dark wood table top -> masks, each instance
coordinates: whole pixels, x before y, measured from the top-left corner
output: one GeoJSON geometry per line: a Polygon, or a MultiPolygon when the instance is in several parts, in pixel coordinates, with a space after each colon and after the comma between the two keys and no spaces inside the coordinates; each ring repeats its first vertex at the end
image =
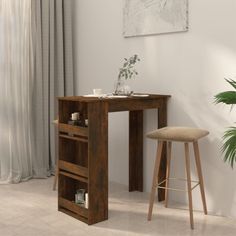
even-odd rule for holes
{"type": "MultiPolygon", "coordinates": [[[[111,112],[122,111],[141,110],[148,109],[157,108],[161,106],[162,102],[166,102],[169,97],[171,97],[170,95],[152,94],[148,94],[148,96],[129,96],[121,98],[119,97],[115,97],[115,96],[111,98],[107,97],[93,97],[79,96],[75,96],[59,97],[58,100],[61,101],[72,101],[84,103],[104,102],[108,104],[108,111],[111,112]]],[[[140,93],[138,94],[134,94],[137,95],[143,95],[140,93]]]]}
{"type": "Polygon", "coordinates": [[[120,98],[118,95],[118,97],[114,96],[110,97],[91,97],[84,95],[86,96],[74,96],[58,97],[58,100],[63,100],[83,102],[89,103],[91,102],[104,101],[111,102],[114,100],[124,101],[128,101],[133,100],[133,101],[140,100],[154,100],[162,98],[167,98],[172,96],[168,95],[154,94],[142,93],[135,93],[134,96],[129,96],[120,98]],[[142,96],[143,95],[149,95],[147,96],[142,96]],[[138,96],[139,94],[140,96],[138,96]]]}

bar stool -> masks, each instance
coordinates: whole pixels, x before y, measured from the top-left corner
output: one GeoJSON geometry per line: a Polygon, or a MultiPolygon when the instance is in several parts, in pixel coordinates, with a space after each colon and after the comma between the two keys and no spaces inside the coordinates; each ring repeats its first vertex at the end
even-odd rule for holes
{"type": "Polygon", "coordinates": [[[169,188],[169,180],[174,178],[170,178],[170,169],[171,153],[172,141],[184,143],[186,169],[187,179],[183,179],[187,182],[187,189],[189,204],[190,223],[191,229],[194,229],[193,215],[192,198],[192,190],[199,185],[200,187],[202,201],[203,205],[204,213],[207,214],[207,209],[205,196],[203,179],[201,167],[200,157],[198,144],[198,140],[203,137],[208,135],[210,133],[206,130],[196,128],[184,127],[164,127],[156,130],[147,134],[147,137],[153,139],[158,140],[158,144],[154,169],[152,188],[150,196],[149,209],[148,216],[148,220],[151,220],[154,201],[157,188],[161,188],[165,189],[165,207],[169,206],[168,205],[168,190],[175,190],[179,191],[181,189],[175,189],[169,188]],[[166,178],[158,184],[158,175],[164,142],[167,142],[167,165],[166,178]],[[194,153],[199,181],[191,181],[190,169],[189,150],[189,143],[193,143],[194,153]],[[162,187],[161,184],[166,183],[166,187],[162,187]],[[195,184],[192,188],[192,182],[195,182],[195,184]]]}

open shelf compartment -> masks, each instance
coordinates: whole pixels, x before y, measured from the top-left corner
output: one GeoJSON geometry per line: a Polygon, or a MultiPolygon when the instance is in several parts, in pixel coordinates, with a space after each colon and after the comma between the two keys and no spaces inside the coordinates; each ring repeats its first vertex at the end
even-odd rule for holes
{"type": "MultiPolygon", "coordinates": [[[[88,164],[88,143],[86,142],[80,142],[76,140],[64,138],[59,136],[59,168],[61,168],[66,171],[69,171],[75,174],[81,174],[80,172],[84,173],[87,172],[88,164]]],[[[88,177],[88,174],[84,175],[85,174],[81,175],[84,177],[88,177]]]]}
{"type": "Polygon", "coordinates": [[[71,117],[71,114],[75,112],[79,112],[85,120],[88,116],[87,113],[87,104],[82,102],[73,101],[63,100],[59,100],[59,123],[67,124],[71,117]]]}
{"type": "Polygon", "coordinates": [[[89,210],[82,206],[75,203],[75,195],[78,189],[85,189],[86,192],[88,192],[88,187],[87,183],[84,182],[77,179],[76,180],[76,176],[67,176],[63,174],[60,170],[59,175],[59,179],[58,200],[58,206],[59,210],[68,214],[83,221],[83,222],[88,223],[88,212],[89,210]],[[69,186],[70,188],[67,187],[69,186]]]}
{"type": "Polygon", "coordinates": [[[84,142],[88,142],[88,128],[86,127],[75,126],[67,124],[59,123],[58,128],[59,132],[59,136],[62,137],[70,139],[74,139],[75,140],[84,142]]]}

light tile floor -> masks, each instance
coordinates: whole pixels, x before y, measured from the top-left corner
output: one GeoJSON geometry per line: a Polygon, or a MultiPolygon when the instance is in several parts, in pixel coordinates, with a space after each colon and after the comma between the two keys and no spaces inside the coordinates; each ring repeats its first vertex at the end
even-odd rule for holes
{"type": "Polygon", "coordinates": [[[52,184],[53,178],[47,179],[33,180],[23,183],[12,185],[0,185],[0,236],[84,236],[108,236],[112,235],[116,236],[131,235],[129,236],[140,235],[161,235],[168,236],[172,235],[179,236],[236,236],[236,220],[221,217],[211,216],[206,216],[201,212],[194,212],[195,230],[191,230],[189,226],[189,218],[188,211],[184,210],[165,208],[160,204],[155,204],[153,219],[151,222],[146,221],[148,205],[148,195],[144,193],[129,193],[124,186],[116,184],[110,185],[109,212],[109,220],[92,226],[89,226],[67,215],[57,211],[57,193],[52,190],[52,184]]]}

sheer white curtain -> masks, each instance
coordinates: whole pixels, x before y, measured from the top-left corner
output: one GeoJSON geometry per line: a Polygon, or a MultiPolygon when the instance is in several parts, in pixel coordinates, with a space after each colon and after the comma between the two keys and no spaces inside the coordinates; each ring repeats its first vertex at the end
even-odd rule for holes
{"type": "Polygon", "coordinates": [[[32,142],[32,103],[32,87],[33,83],[32,70],[32,48],[31,25],[31,0],[0,0],[0,183],[15,183],[29,179],[33,176],[32,160],[32,156],[34,152],[34,146],[32,142]]]}
{"type": "Polygon", "coordinates": [[[73,95],[74,90],[72,43],[71,16],[71,0],[0,0],[0,183],[17,183],[33,177],[38,178],[45,178],[53,173],[55,162],[55,157],[54,128],[52,121],[56,118],[57,96],[73,95]]]}

